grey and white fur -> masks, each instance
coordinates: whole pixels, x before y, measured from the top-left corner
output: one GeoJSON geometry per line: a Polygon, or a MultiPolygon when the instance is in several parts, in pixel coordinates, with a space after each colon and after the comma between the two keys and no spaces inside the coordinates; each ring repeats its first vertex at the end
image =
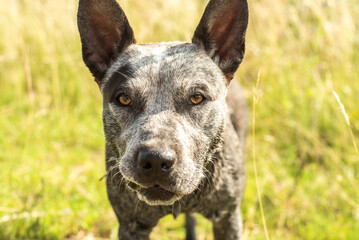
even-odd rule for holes
{"type": "Polygon", "coordinates": [[[133,32],[123,11],[115,0],[79,0],[78,25],[81,38],[84,62],[92,73],[103,95],[103,121],[106,143],[107,194],[120,224],[119,231],[119,239],[147,239],[160,218],[168,214],[176,216],[181,213],[186,213],[186,239],[195,239],[195,220],[192,213],[199,213],[212,221],[215,240],[240,239],[242,228],[240,205],[245,185],[244,148],[247,129],[247,106],[238,83],[232,78],[243,58],[245,49],[245,34],[248,22],[248,9],[246,0],[210,0],[192,39],[192,43],[176,42],[149,44],[136,44],[133,32]]]}

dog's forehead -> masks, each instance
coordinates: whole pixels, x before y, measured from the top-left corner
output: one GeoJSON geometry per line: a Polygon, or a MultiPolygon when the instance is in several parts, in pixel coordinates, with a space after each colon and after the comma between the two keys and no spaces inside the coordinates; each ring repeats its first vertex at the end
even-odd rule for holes
{"type": "Polygon", "coordinates": [[[194,44],[183,42],[166,42],[164,43],[156,43],[150,44],[132,45],[122,53],[108,71],[102,85],[103,87],[114,73],[121,71],[125,68],[127,77],[133,77],[137,78],[146,77],[156,80],[163,80],[163,78],[172,82],[188,80],[198,80],[200,79],[211,82],[212,79],[214,85],[225,83],[225,79],[221,71],[218,67],[208,56],[202,48],[194,44]]]}

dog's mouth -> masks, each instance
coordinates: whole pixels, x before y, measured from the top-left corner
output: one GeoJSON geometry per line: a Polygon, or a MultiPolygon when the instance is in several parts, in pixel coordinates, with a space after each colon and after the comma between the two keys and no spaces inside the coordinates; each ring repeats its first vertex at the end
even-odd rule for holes
{"type": "Polygon", "coordinates": [[[176,201],[182,197],[183,196],[179,194],[166,189],[158,185],[157,184],[152,187],[144,187],[137,184],[133,182],[129,182],[128,184],[129,188],[135,191],[136,191],[138,198],[150,205],[171,205],[176,201]]]}

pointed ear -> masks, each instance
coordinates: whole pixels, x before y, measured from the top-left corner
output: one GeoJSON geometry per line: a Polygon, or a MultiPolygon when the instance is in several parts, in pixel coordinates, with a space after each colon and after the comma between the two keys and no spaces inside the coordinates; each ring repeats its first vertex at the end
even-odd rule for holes
{"type": "Polygon", "coordinates": [[[123,11],[115,0],[80,0],[77,17],[78,21],[78,27],[80,34],[82,45],[82,50],[83,60],[95,78],[95,81],[100,85],[103,78],[106,72],[116,58],[130,45],[136,42],[134,36],[133,32],[123,11]]]}
{"type": "Polygon", "coordinates": [[[248,8],[246,0],[210,0],[201,19],[199,24],[196,29],[192,39],[192,43],[202,46],[207,53],[220,68],[230,82],[235,72],[239,66],[243,58],[245,50],[245,35],[248,23],[248,8]]]}

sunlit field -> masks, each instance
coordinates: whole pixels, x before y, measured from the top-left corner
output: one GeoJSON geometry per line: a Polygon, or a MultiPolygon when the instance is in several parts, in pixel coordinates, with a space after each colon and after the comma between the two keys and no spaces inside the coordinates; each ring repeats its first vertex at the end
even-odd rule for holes
{"type": "MultiPolygon", "coordinates": [[[[246,152],[247,174],[247,187],[242,206],[244,225],[244,239],[266,239],[264,217],[270,239],[359,240],[359,154],[356,145],[359,141],[359,5],[357,0],[270,0],[249,0],[250,22],[247,34],[247,49],[245,58],[235,76],[245,90],[251,112],[246,152]],[[256,103],[253,111],[254,87],[259,79],[259,84],[255,91],[256,103]],[[337,93],[343,108],[332,92],[337,93]],[[259,198],[263,206],[263,215],[260,210],[259,198]],[[261,194],[258,198],[257,186],[261,194]],[[254,170],[257,166],[257,178],[254,170]]],[[[107,199],[105,182],[98,180],[105,174],[104,145],[101,116],[102,99],[96,83],[82,61],[80,41],[76,23],[77,0],[0,0],[0,239],[116,239],[118,223],[107,199]]],[[[132,25],[138,43],[181,40],[189,42],[208,0],[119,0],[132,25]]],[[[185,239],[184,216],[174,221],[173,216],[166,216],[155,229],[151,236],[154,240],[185,239]]],[[[210,221],[198,216],[198,240],[213,239],[210,221]]]]}

